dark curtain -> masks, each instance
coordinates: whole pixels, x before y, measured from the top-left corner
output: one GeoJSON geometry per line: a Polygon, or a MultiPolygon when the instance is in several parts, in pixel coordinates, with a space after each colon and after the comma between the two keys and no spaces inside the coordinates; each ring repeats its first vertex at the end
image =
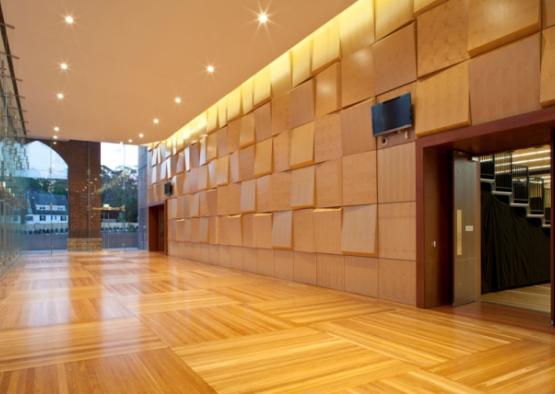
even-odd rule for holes
{"type": "Polygon", "coordinates": [[[518,214],[514,208],[501,201],[489,192],[482,192],[481,198],[482,212],[482,293],[496,291],[548,282],[550,281],[549,234],[540,226],[532,223],[525,217],[518,214]]]}

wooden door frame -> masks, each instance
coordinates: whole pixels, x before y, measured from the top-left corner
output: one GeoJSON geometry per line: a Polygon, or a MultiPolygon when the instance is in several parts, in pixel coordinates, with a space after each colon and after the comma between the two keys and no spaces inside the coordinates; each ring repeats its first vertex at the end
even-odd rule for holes
{"type": "MultiPolygon", "coordinates": [[[[451,277],[452,261],[452,190],[452,152],[458,150],[475,155],[487,154],[519,148],[543,145],[551,145],[551,176],[555,180],[555,106],[545,109],[473,126],[464,127],[416,139],[416,201],[417,259],[416,263],[417,293],[417,306],[425,308],[450,304],[452,295],[452,281],[451,277]]],[[[551,231],[550,245],[551,283],[555,283],[555,237],[551,231]]],[[[551,296],[551,322],[555,321],[555,293],[552,285],[551,296]]],[[[553,206],[555,191],[551,189],[551,201],[553,206]]],[[[554,224],[554,213],[552,209],[551,220],[554,224]]]]}

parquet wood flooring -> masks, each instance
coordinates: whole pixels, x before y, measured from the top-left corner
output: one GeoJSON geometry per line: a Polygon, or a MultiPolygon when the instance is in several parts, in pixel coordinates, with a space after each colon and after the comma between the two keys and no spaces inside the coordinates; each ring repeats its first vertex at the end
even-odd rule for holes
{"type": "Polygon", "coordinates": [[[474,318],[484,316],[492,304],[478,314],[463,308],[461,313],[425,310],[327,289],[245,273],[222,267],[144,252],[131,251],[25,256],[0,278],[0,393],[280,393],[435,393],[531,392],[535,394],[555,392],[555,334],[547,326],[539,332],[526,324],[513,324],[519,319],[516,312],[506,313],[507,318],[490,321],[474,318]]]}

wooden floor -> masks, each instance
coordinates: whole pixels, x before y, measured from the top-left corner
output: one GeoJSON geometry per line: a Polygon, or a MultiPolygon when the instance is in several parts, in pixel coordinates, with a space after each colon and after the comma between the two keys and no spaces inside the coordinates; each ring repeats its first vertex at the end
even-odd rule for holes
{"type": "Polygon", "coordinates": [[[159,393],[316,392],[367,393],[416,392],[463,393],[486,392],[511,393],[555,393],[555,336],[547,333],[435,311],[417,309],[302,284],[286,282],[154,254],[127,251],[127,253],[64,255],[50,257],[30,256],[0,279],[0,393],[159,393]]]}
{"type": "Polygon", "coordinates": [[[532,310],[540,312],[549,313],[551,309],[551,287],[549,283],[545,284],[524,287],[483,294],[481,297],[482,301],[532,310]]]}

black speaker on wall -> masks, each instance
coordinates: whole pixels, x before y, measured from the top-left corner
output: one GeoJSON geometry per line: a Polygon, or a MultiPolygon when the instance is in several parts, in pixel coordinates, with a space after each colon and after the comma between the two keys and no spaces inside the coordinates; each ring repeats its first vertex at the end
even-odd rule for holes
{"type": "Polygon", "coordinates": [[[173,191],[173,186],[171,182],[166,182],[164,185],[164,192],[166,196],[170,197],[172,195],[173,191]]]}

